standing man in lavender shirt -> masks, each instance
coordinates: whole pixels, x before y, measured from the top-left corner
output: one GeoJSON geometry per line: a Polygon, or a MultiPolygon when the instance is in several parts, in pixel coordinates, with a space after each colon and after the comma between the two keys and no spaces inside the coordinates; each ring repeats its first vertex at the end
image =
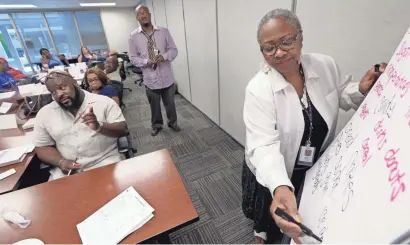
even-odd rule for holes
{"type": "Polygon", "coordinates": [[[177,121],[177,115],[175,105],[175,91],[174,78],[171,63],[176,57],[178,53],[177,48],[168,30],[169,29],[154,26],[151,21],[151,15],[147,6],[140,6],[136,8],[137,19],[141,26],[132,32],[129,41],[129,56],[132,64],[142,69],[144,84],[146,88],[146,92],[151,110],[151,118],[152,130],[151,135],[156,136],[162,128],[163,121],[160,102],[162,98],[168,119],[168,127],[177,132],[180,131],[177,121]]]}

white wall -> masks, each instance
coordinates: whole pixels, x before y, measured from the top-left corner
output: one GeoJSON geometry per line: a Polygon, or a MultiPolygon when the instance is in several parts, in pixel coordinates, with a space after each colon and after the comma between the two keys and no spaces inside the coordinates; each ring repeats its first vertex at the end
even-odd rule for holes
{"type": "MultiPolygon", "coordinates": [[[[156,24],[154,23],[156,23],[155,14],[153,6],[153,0],[146,0],[142,2],[142,4],[149,8],[151,15],[151,19],[152,23],[156,24]]],[[[160,16],[159,18],[161,18],[160,16]]]]}
{"type": "Polygon", "coordinates": [[[190,76],[192,103],[212,120],[219,125],[219,94],[218,81],[217,48],[216,25],[216,0],[183,0],[185,19],[186,34],[188,55],[188,61],[190,76]]]}
{"type": "Polygon", "coordinates": [[[138,24],[136,19],[135,10],[134,8],[108,8],[106,9],[101,9],[101,19],[108,43],[110,49],[115,49],[119,52],[128,51],[128,40],[131,32],[137,28],[138,24]]]}
{"type": "MultiPolygon", "coordinates": [[[[306,1],[298,0],[296,11],[301,21],[304,35],[303,52],[317,52],[327,54],[333,57],[337,62],[343,73],[352,74],[355,80],[360,80],[364,74],[373,64],[384,61],[388,62],[410,24],[410,16],[407,11],[410,9],[410,1],[406,0],[399,0],[391,1],[387,4],[381,0],[346,0],[342,1],[312,0],[306,1]]],[[[353,112],[348,113],[342,112],[339,118],[338,131],[345,125],[350,118],[353,112]]]]}
{"type": "Polygon", "coordinates": [[[218,0],[218,34],[219,39],[220,105],[221,115],[220,122],[220,126],[239,142],[244,144],[245,140],[245,128],[242,115],[245,89],[249,81],[259,70],[259,65],[263,60],[256,37],[257,27],[260,20],[270,9],[279,8],[291,9],[291,0],[258,0],[251,3],[247,0],[218,0]]]}
{"type": "Polygon", "coordinates": [[[171,1],[165,1],[165,7],[167,18],[168,28],[171,34],[178,49],[178,55],[172,63],[175,78],[178,85],[178,90],[180,94],[184,96],[187,100],[191,101],[191,89],[189,80],[189,76],[187,56],[186,43],[185,36],[184,15],[182,3],[182,0],[173,0],[171,1]]]}
{"type": "Polygon", "coordinates": [[[165,8],[165,0],[153,0],[153,10],[155,14],[155,24],[158,26],[167,28],[167,18],[165,8]]]}

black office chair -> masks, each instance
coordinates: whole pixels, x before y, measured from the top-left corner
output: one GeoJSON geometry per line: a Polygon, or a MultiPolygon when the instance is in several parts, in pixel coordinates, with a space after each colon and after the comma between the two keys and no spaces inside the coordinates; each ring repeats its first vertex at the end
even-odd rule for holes
{"type": "MultiPolygon", "coordinates": [[[[120,82],[124,82],[126,79],[126,73],[124,65],[124,62],[121,62],[121,64],[119,68],[119,70],[120,76],[122,81],[120,82]]],[[[130,88],[126,88],[128,87],[123,86],[123,90],[127,90],[131,92],[132,92],[132,89],[130,88]]]]}
{"type": "Polygon", "coordinates": [[[137,151],[137,149],[133,147],[132,139],[130,134],[128,133],[127,135],[119,138],[117,140],[118,151],[126,157],[126,159],[132,158],[137,151]]]}
{"type": "Polygon", "coordinates": [[[111,84],[116,90],[117,91],[120,103],[120,107],[125,107],[124,103],[123,102],[123,94],[124,84],[121,82],[115,80],[111,80],[111,84]]]}
{"type": "Polygon", "coordinates": [[[140,77],[140,79],[138,79],[133,83],[138,84],[140,85],[138,86],[142,86],[143,80],[143,74],[141,68],[137,67],[133,65],[132,64],[128,55],[126,54],[129,52],[123,52],[123,54],[118,54],[118,57],[123,59],[124,61],[123,63],[127,62],[127,66],[124,67],[126,74],[131,75],[131,73],[138,74],[140,77]]]}

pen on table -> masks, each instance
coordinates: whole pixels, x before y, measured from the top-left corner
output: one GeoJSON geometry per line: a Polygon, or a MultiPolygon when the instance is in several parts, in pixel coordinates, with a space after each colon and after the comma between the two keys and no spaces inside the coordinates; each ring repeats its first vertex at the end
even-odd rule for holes
{"type": "Polygon", "coordinates": [[[317,240],[317,241],[322,242],[322,239],[321,239],[316,235],[311,230],[301,223],[296,221],[293,217],[288,214],[283,210],[279,208],[278,207],[275,211],[275,214],[286,220],[297,225],[301,228],[302,232],[308,236],[312,237],[317,240]]]}

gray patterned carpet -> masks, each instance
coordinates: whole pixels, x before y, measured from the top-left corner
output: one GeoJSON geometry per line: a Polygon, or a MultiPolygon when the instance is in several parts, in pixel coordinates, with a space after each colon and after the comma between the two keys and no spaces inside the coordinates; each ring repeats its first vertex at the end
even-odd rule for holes
{"type": "MultiPolygon", "coordinates": [[[[254,242],[252,223],[245,218],[241,210],[241,176],[243,156],[243,148],[209,119],[180,95],[176,95],[176,106],[178,114],[178,122],[182,130],[176,133],[166,127],[155,137],[150,136],[150,112],[144,88],[127,81],[126,85],[134,91],[124,93],[124,103],[126,107],[123,111],[139,155],[165,148],[169,150],[200,217],[200,221],[174,232],[170,236],[172,243],[194,244],[199,243],[234,243],[239,244],[254,242]]],[[[164,121],[166,116],[163,110],[164,121]]]]}

